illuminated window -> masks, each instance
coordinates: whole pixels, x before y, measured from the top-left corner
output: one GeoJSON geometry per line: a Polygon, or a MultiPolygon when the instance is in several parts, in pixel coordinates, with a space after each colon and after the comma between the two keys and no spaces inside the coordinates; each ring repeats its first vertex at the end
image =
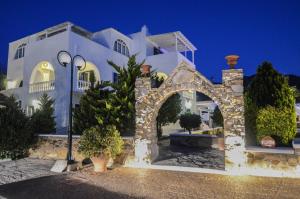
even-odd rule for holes
{"type": "Polygon", "coordinates": [[[114,46],[114,51],[115,51],[128,57],[129,57],[129,50],[125,42],[119,39],[115,41],[114,46]]]}
{"type": "Polygon", "coordinates": [[[23,45],[20,45],[17,49],[14,59],[18,59],[24,57],[25,53],[25,48],[26,44],[21,44],[23,45]]]}

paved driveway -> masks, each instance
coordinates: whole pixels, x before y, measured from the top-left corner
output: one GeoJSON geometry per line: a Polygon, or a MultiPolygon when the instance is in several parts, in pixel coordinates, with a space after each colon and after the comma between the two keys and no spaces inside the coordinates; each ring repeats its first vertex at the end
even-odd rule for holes
{"type": "Polygon", "coordinates": [[[55,173],[50,172],[50,170],[54,163],[54,160],[44,160],[29,158],[24,158],[26,159],[22,159],[14,161],[0,162],[0,185],[3,184],[10,183],[18,181],[23,180],[49,175],[53,175],[55,173]]]}
{"type": "Polygon", "coordinates": [[[99,198],[103,199],[136,198],[141,198],[162,199],[166,198],[175,199],[198,199],[223,198],[228,199],[239,198],[252,199],[269,198],[276,199],[295,198],[300,198],[300,179],[276,178],[251,177],[247,176],[240,177],[186,172],[180,172],[156,170],[144,169],[119,168],[102,174],[94,174],[91,169],[86,169],[82,171],[65,175],[58,175],[32,179],[4,185],[0,186],[0,196],[11,199],[12,198],[32,199],[37,198],[49,199],[70,198],[74,199],[79,198],[99,198]]]}

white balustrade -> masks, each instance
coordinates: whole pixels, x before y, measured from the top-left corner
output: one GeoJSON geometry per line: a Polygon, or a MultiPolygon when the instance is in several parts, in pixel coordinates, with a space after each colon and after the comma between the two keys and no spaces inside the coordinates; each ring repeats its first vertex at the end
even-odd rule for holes
{"type": "Polygon", "coordinates": [[[54,81],[45,81],[47,82],[42,82],[34,83],[29,85],[29,93],[32,93],[41,92],[53,90],[55,89],[55,85],[54,81]]]}
{"type": "Polygon", "coordinates": [[[91,85],[91,83],[86,81],[80,80],[78,80],[77,89],[79,90],[83,90],[81,91],[89,89],[91,85]]]}

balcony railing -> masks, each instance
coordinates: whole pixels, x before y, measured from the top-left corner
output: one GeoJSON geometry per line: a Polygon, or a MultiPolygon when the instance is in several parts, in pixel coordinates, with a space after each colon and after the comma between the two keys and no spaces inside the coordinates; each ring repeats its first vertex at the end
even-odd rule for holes
{"type": "Polygon", "coordinates": [[[29,85],[29,93],[32,93],[41,92],[53,90],[55,89],[55,85],[54,81],[45,81],[47,82],[42,82],[34,83],[29,85]]]}
{"type": "Polygon", "coordinates": [[[80,80],[78,80],[77,87],[77,88],[79,91],[83,91],[89,89],[91,85],[91,83],[86,81],[80,80]]]}

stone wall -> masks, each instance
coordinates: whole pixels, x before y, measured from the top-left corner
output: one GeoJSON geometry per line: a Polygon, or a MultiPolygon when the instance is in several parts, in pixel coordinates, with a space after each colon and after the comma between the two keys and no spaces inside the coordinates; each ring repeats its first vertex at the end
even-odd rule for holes
{"type": "Polygon", "coordinates": [[[274,176],[295,177],[300,177],[300,155],[297,155],[293,154],[293,150],[291,148],[291,152],[287,153],[286,154],[286,150],[283,151],[279,150],[274,150],[275,152],[269,151],[271,152],[255,151],[247,151],[246,153],[247,161],[246,159],[245,172],[246,174],[270,176],[274,176]]]}
{"type": "Polygon", "coordinates": [[[187,63],[181,62],[159,88],[151,88],[151,83],[150,78],[143,78],[137,79],[135,92],[136,96],[136,124],[135,147],[135,162],[141,164],[150,164],[158,155],[157,137],[156,128],[156,118],[159,110],[163,103],[174,93],[182,91],[189,91],[189,90],[201,92],[211,98],[219,107],[222,113],[224,120],[225,154],[225,164],[226,170],[241,168],[245,162],[244,145],[245,147],[244,139],[245,135],[244,118],[243,78],[243,70],[239,69],[223,70],[223,83],[220,85],[213,84],[187,63]]]}
{"type": "MultiPolygon", "coordinates": [[[[56,159],[54,160],[62,159],[66,159],[67,155],[67,136],[61,135],[42,135],[38,136],[38,141],[35,147],[31,148],[29,151],[29,156],[34,158],[47,159],[56,159]]],[[[124,149],[123,153],[118,156],[116,162],[121,163],[119,164],[124,164],[127,159],[129,156],[133,156],[133,138],[131,137],[125,137],[123,138],[124,144],[124,149]]],[[[72,153],[72,154],[76,161],[81,161],[86,158],[78,152],[78,142],[80,138],[80,136],[73,136],[72,153]]]]}

